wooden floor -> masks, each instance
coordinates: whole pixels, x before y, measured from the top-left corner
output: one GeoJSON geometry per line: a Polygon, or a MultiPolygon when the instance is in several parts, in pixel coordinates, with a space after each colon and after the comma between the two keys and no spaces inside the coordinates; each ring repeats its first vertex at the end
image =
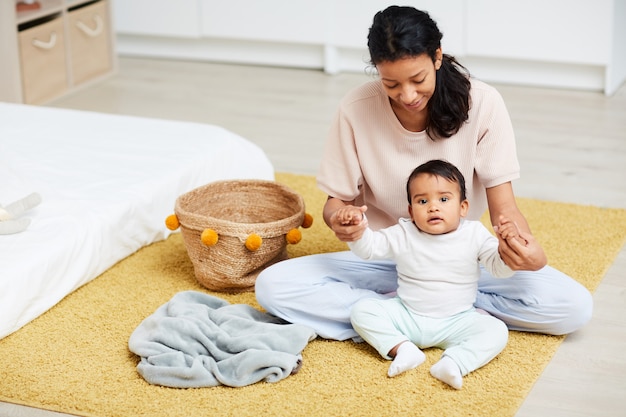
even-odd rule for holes
{"type": "MultiPolygon", "coordinates": [[[[55,107],[218,124],[262,146],[278,171],[312,174],[316,173],[330,120],[340,99],[347,90],[373,77],[365,73],[330,75],[317,71],[173,61],[122,58],[117,75],[49,104],[55,107]]],[[[513,183],[517,196],[547,200],[626,209],[626,85],[610,98],[596,92],[557,90],[497,85],[509,108],[516,133],[523,178],[513,183]]],[[[517,417],[602,416],[626,416],[626,248],[620,254],[594,295],[595,307],[593,320],[581,330],[567,337],[518,412],[517,417]]],[[[0,416],[48,416],[56,414],[0,403],[0,416]]]]}

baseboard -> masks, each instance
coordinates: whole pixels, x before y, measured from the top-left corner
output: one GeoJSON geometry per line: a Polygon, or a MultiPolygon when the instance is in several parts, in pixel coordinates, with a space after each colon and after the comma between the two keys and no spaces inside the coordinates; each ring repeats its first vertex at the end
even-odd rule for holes
{"type": "MultiPolygon", "coordinates": [[[[224,39],[191,38],[178,38],[126,35],[117,34],[117,53],[123,56],[153,57],[255,65],[280,66],[294,68],[317,69],[333,74],[344,72],[362,72],[370,70],[367,49],[345,48],[326,45],[247,41],[224,39]]],[[[571,63],[555,63],[501,58],[466,56],[457,56],[460,62],[468,68],[474,76],[488,82],[508,84],[593,91],[602,92],[609,95],[616,91],[623,81],[611,86],[606,82],[607,68],[603,66],[571,63]]]]}

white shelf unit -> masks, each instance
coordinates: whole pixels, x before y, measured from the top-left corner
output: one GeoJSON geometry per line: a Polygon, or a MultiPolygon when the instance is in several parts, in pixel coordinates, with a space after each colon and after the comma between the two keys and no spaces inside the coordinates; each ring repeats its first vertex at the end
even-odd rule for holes
{"type": "Polygon", "coordinates": [[[111,8],[109,0],[39,0],[40,8],[33,10],[17,12],[15,2],[11,0],[3,0],[0,4],[0,55],[3,63],[0,67],[0,101],[34,104],[42,104],[110,75],[116,70],[117,60],[114,50],[114,31],[111,25],[111,8]]]}

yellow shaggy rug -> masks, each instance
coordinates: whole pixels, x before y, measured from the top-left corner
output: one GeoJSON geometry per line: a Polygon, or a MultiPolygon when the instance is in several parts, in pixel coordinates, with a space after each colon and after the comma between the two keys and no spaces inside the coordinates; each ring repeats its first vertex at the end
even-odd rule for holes
{"type": "MultiPolygon", "coordinates": [[[[308,344],[303,353],[303,366],[300,372],[276,383],[259,383],[241,388],[220,387],[195,389],[176,389],[150,385],[136,371],[138,357],[128,351],[127,343],[130,335],[140,322],[177,293],[184,290],[208,291],[197,283],[180,234],[174,234],[168,239],[145,248],[117,264],[95,280],[71,294],[49,311],[17,332],[0,341],[0,400],[83,416],[238,416],[365,416],[402,415],[443,416],[513,416],[564,338],[512,332],[508,346],[494,361],[464,378],[463,389],[457,392],[431,377],[428,370],[441,353],[438,349],[426,350],[427,362],[417,369],[394,378],[385,377],[388,365],[369,345],[317,339],[308,344]]],[[[590,290],[594,291],[624,242],[626,233],[626,211],[520,199],[519,204],[529,220],[536,238],[542,243],[553,266],[576,278],[590,290]]],[[[302,243],[288,246],[291,257],[345,249],[322,223],[321,210],[325,197],[317,190],[313,177],[278,173],[277,180],[301,193],[314,220],[313,228],[303,230],[302,243]]],[[[234,304],[247,303],[259,309],[253,293],[233,294],[212,293],[234,304]]]]}

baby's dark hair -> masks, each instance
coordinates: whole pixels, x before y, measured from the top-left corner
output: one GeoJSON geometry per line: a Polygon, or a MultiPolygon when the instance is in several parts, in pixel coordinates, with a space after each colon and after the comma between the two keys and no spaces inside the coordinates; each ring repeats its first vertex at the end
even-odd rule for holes
{"type": "Polygon", "coordinates": [[[410,205],[412,201],[410,190],[410,184],[419,174],[429,174],[444,178],[449,181],[457,183],[459,185],[461,202],[462,201],[466,200],[466,191],[465,180],[463,175],[456,166],[446,161],[440,160],[431,160],[414,169],[407,180],[406,187],[408,202],[410,205]]]}

